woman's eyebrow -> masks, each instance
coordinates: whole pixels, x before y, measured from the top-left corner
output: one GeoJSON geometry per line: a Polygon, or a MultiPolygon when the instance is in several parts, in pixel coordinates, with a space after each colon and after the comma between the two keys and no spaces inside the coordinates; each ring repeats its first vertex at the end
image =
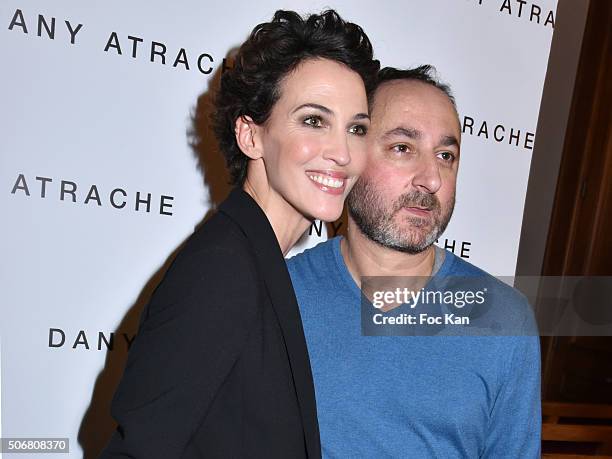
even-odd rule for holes
{"type": "Polygon", "coordinates": [[[306,104],[302,104],[294,109],[291,113],[294,113],[304,108],[313,108],[321,111],[329,115],[333,115],[333,111],[330,109],[322,105],[314,103],[304,103],[306,104]]]}
{"type": "Polygon", "coordinates": [[[365,119],[370,120],[370,116],[366,113],[358,113],[352,118],[355,120],[360,120],[365,119]]]}
{"type": "MultiPolygon", "coordinates": [[[[319,104],[313,103],[304,103],[297,107],[291,112],[292,114],[304,108],[310,108],[318,110],[326,114],[330,115],[334,115],[334,111],[329,108],[319,104]]],[[[353,120],[361,120],[365,119],[370,120],[370,116],[366,113],[358,113],[353,116],[353,120]]]]}

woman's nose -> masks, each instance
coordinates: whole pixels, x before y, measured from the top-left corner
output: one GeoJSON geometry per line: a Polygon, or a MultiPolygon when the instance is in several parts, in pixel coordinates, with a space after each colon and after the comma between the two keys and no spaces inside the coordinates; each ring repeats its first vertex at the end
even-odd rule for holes
{"type": "Polygon", "coordinates": [[[345,133],[338,133],[328,139],[328,143],[324,147],[323,158],[333,161],[337,164],[343,166],[349,164],[351,160],[350,150],[348,144],[348,135],[345,133]]]}

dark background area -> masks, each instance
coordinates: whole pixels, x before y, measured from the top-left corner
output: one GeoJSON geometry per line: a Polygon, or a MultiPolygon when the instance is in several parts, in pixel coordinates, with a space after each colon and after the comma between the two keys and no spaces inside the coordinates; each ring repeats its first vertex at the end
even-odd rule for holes
{"type": "MultiPolygon", "coordinates": [[[[612,0],[590,0],[565,134],[556,188],[546,235],[540,272],[524,272],[548,276],[612,276],[612,0]]],[[[542,351],[543,439],[544,457],[572,458],[587,457],[612,458],[612,336],[548,336],[541,338],[542,351]]],[[[572,9],[587,2],[559,1],[559,16],[572,14],[572,9]]],[[[549,167],[554,167],[545,151],[539,151],[539,164],[534,160],[534,166],[544,172],[547,158],[549,167]]],[[[612,298],[605,298],[602,307],[609,314],[612,307],[612,298]]],[[[532,173],[527,199],[536,187],[532,173]]],[[[530,212],[529,202],[526,207],[526,218],[530,212]]],[[[537,206],[532,207],[531,212],[538,212],[537,206]]]]}

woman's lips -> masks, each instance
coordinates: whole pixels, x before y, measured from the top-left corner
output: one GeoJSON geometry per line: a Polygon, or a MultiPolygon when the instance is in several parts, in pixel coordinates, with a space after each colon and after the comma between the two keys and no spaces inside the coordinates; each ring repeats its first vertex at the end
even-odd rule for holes
{"type": "Polygon", "coordinates": [[[332,194],[337,195],[343,194],[346,188],[347,176],[345,173],[334,171],[316,171],[312,170],[310,171],[306,171],[306,175],[315,186],[322,191],[332,194]]]}

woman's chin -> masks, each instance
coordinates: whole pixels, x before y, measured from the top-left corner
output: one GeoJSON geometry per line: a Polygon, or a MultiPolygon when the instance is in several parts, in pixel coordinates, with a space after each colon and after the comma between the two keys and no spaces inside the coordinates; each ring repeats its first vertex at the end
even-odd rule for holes
{"type": "Polygon", "coordinates": [[[341,217],[343,208],[339,207],[335,207],[324,208],[320,208],[313,210],[312,214],[314,219],[323,221],[324,222],[333,222],[337,220],[341,217]]]}

